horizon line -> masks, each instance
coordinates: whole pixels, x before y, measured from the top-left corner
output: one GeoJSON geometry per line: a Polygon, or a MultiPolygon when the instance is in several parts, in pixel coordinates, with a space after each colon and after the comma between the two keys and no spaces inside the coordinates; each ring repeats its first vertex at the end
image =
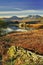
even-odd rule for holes
{"type": "Polygon", "coordinates": [[[25,17],[29,15],[38,15],[43,16],[43,10],[23,10],[21,11],[0,11],[0,16],[1,18],[5,17],[9,18],[13,16],[21,17],[25,17]]]}

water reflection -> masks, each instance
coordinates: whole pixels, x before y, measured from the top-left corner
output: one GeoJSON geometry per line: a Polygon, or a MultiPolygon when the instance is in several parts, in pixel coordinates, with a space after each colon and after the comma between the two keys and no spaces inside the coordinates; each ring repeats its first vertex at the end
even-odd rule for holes
{"type": "Polygon", "coordinates": [[[27,32],[29,30],[34,30],[34,28],[30,28],[20,29],[19,27],[15,26],[10,26],[5,29],[3,27],[1,34],[2,35],[10,33],[10,32],[21,31],[21,32],[26,31],[27,32]]]}

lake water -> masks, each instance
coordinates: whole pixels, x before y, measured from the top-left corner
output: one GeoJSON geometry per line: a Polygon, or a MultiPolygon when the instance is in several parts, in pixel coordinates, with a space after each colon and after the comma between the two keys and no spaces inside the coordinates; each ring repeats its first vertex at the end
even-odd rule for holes
{"type": "Polygon", "coordinates": [[[34,28],[31,28],[21,29],[18,27],[14,26],[10,26],[5,29],[3,29],[1,35],[7,34],[11,32],[18,31],[22,31],[20,32],[26,31],[27,32],[29,30],[34,30],[34,28]]]}

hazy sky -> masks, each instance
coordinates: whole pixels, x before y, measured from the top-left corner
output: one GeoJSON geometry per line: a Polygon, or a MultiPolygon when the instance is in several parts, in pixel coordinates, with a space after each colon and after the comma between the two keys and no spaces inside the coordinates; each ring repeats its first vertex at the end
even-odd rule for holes
{"type": "Polygon", "coordinates": [[[0,17],[5,16],[16,16],[14,15],[21,16],[29,15],[34,14],[32,15],[36,14],[43,15],[43,0],[0,0],[0,17]]]}

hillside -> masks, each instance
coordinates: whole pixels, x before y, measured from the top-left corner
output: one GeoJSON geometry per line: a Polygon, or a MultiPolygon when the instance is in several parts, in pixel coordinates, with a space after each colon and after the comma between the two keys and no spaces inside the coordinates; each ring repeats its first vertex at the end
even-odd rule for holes
{"type": "Polygon", "coordinates": [[[34,65],[40,64],[38,65],[43,65],[43,30],[39,29],[41,30],[35,30],[23,32],[14,32],[1,37],[0,38],[0,64],[5,65],[10,65],[11,63],[17,65],[23,65],[21,64],[28,65],[26,64],[31,65],[33,64],[34,65]]]}
{"type": "Polygon", "coordinates": [[[36,52],[36,53],[43,54],[43,30],[36,30],[32,31],[23,32],[19,32],[15,33],[17,32],[9,34],[5,36],[2,37],[4,38],[0,37],[0,44],[2,44],[2,46],[4,42],[4,46],[6,44],[11,45],[15,45],[23,47],[29,50],[32,50],[36,52]],[[21,40],[22,40],[22,41],[21,42],[21,40]],[[1,43],[1,41],[2,41],[2,42],[1,43]]]}

